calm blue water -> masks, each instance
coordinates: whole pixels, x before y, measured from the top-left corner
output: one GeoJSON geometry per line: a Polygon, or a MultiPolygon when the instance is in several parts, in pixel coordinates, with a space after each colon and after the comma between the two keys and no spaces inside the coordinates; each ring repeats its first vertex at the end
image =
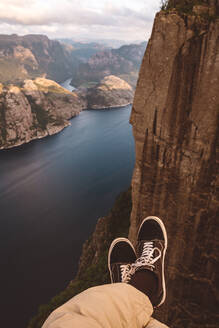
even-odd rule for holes
{"type": "Polygon", "coordinates": [[[38,305],[46,302],[58,292],[64,289],[68,283],[74,276],[82,245],[94,228],[97,218],[107,214],[119,192],[125,190],[130,184],[134,163],[134,145],[131,128],[128,122],[131,109],[131,105],[124,108],[100,111],[84,111],[77,117],[71,120],[72,125],[57,135],[36,141],[12,150],[0,151],[0,228],[1,292],[1,327],[8,327],[25,328],[29,318],[36,313],[38,305]]]}

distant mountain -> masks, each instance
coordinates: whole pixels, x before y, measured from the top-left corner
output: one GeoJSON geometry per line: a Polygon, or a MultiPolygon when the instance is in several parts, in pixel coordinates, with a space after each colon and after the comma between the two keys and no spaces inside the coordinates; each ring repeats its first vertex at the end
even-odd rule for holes
{"type": "MultiPolygon", "coordinates": [[[[96,44],[105,48],[118,48],[124,45],[129,45],[130,43],[130,41],[125,40],[109,39],[98,39],[84,38],[76,41],[75,39],[71,38],[60,38],[56,40],[58,40],[65,43],[71,44],[73,45],[78,43],[79,44],[89,45],[96,44]]],[[[139,44],[144,41],[142,40],[138,40],[131,42],[133,44],[139,44]]]]}
{"type": "Polygon", "coordinates": [[[33,35],[19,36],[14,34],[12,35],[0,35],[0,82],[5,83],[15,83],[23,80],[27,78],[34,78],[39,76],[43,76],[56,81],[60,82],[72,76],[76,67],[79,63],[79,60],[73,55],[71,46],[66,45],[54,40],[50,40],[47,36],[41,35],[33,35]]]}
{"type": "Polygon", "coordinates": [[[143,40],[139,41],[141,40],[131,41],[133,42],[123,40],[107,39],[98,39],[98,41],[99,43],[109,47],[112,48],[118,48],[124,45],[135,44],[139,44],[143,42],[143,40]]]}
{"type": "Polygon", "coordinates": [[[0,35],[0,83],[7,84],[18,84],[27,79],[34,79],[38,77],[42,77],[50,79],[60,83],[73,76],[72,85],[76,86],[85,85],[87,87],[91,82],[99,83],[106,75],[114,75],[123,79],[134,87],[136,84],[140,64],[146,47],[146,43],[125,45],[117,49],[113,49],[96,42],[79,42],[69,39],[50,40],[46,35],[31,35],[19,36],[15,34],[11,35],[0,35]]]}
{"type": "Polygon", "coordinates": [[[94,55],[89,59],[87,63],[80,64],[76,70],[75,74],[72,80],[72,85],[77,86],[83,85],[87,86],[88,83],[99,83],[105,76],[110,75],[114,75],[123,79],[131,85],[135,87],[137,81],[138,73],[140,66],[146,47],[146,41],[138,45],[138,44],[125,45],[117,49],[111,49],[99,52],[94,55]]]}
{"type": "Polygon", "coordinates": [[[60,42],[65,45],[71,46],[72,54],[75,58],[76,56],[78,60],[83,62],[87,62],[91,56],[95,55],[98,52],[103,51],[107,49],[109,49],[110,48],[102,44],[95,42],[86,42],[88,43],[74,41],[74,40],[66,38],[59,38],[61,39],[56,39],[60,42]]]}

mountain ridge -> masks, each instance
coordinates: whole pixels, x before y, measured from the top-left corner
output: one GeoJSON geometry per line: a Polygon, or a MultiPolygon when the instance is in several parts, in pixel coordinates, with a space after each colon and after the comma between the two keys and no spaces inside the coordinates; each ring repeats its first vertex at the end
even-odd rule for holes
{"type": "Polygon", "coordinates": [[[72,56],[71,49],[55,40],[50,40],[47,36],[43,35],[32,34],[23,36],[19,36],[15,34],[9,35],[0,34],[0,81],[3,83],[18,83],[23,80],[28,78],[31,79],[41,76],[60,82],[72,76],[76,65],[78,64],[78,60],[72,56]]]}
{"type": "Polygon", "coordinates": [[[79,86],[85,83],[92,82],[99,83],[101,79],[108,75],[114,75],[124,80],[130,84],[135,89],[139,70],[142,59],[147,43],[143,42],[144,43],[138,44],[124,45],[117,49],[112,49],[98,52],[94,55],[90,57],[87,63],[83,63],[79,65],[72,80],[71,84],[75,86],[79,86]]]}

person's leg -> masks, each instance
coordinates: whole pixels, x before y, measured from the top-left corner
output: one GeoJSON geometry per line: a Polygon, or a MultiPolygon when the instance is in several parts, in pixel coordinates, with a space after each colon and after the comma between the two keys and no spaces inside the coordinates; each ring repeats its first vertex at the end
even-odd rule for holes
{"type": "Polygon", "coordinates": [[[111,278],[114,283],[106,285],[90,288],[74,297],[69,301],[54,311],[44,323],[43,328],[71,328],[75,327],[90,328],[143,328],[150,322],[153,308],[148,297],[137,289],[126,283],[129,279],[129,272],[131,268],[131,263],[136,262],[136,256],[134,248],[130,242],[124,238],[120,238],[113,241],[110,247],[108,261],[111,278]]]}
{"type": "Polygon", "coordinates": [[[148,297],[130,285],[125,283],[114,283],[90,288],[79,294],[57,309],[51,314],[44,324],[42,328],[123,328],[144,328],[150,321],[153,309],[148,297]]]}
{"type": "Polygon", "coordinates": [[[164,259],[167,246],[167,242],[166,231],[161,220],[154,217],[150,217],[145,219],[140,227],[138,235],[138,258],[136,259],[135,251],[132,245],[128,240],[123,238],[113,241],[109,253],[108,262],[112,284],[95,287],[89,289],[72,298],[72,299],[54,311],[44,323],[43,328],[70,328],[74,327],[93,328],[125,328],[141,328],[145,327],[150,328],[165,328],[167,326],[152,318],[153,306],[158,307],[164,302],[166,295],[164,273],[164,259]]]}
{"type": "Polygon", "coordinates": [[[164,263],[167,246],[167,233],[164,225],[161,219],[157,217],[152,216],[144,219],[140,226],[137,237],[137,254],[138,258],[135,263],[136,272],[129,284],[131,284],[143,292],[148,295],[154,307],[158,307],[162,305],[166,298],[166,291],[164,269],[164,263]]]}
{"type": "Polygon", "coordinates": [[[138,258],[134,261],[135,256],[134,253],[134,248],[129,241],[121,242],[122,238],[113,241],[110,248],[108,258],[108,264],[112,283],[119,282],[124,282],[131,285],[148,296],[153,306],[158,308],[165,300],[166,296],[166,292],[164,272],[164,262],[167,245],[167,234],[163,221],[156,217],[148,217],[143,220],[140,226],[137,237],[137,254],[138,258]]]}

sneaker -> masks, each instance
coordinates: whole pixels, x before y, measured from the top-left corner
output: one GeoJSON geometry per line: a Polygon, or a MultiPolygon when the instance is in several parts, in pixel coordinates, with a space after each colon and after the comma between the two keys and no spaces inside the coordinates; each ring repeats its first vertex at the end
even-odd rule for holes
{"type": "Polygon", "coordinates": [[[108,255],[108,266],[110,274],[111,279],[111,283],[115,283],[119,282],[128,283],[130,280],[133,273],[132,263],[135,263],[136,259],[137,259],[135,250],[132,244],[128,239],[124,238],[116,238],[111,244],[108,255]]]}
{"type": "Polygon", "coordinates": [[[165,227],[161,219],[155,216],[151,216],[144,219],[140,226],[137,237],[137,254],[139,257],[136,261],[135,265],[136,271],[142,269],[147,269],[152,271],[156,274],[158,282],[158,286],[157,291],[152,300],[153,306],[157,308],[164,303],[166,296],[166,291],[164,271],[164,263],[165,255],[167,247],[167,235],[165,227]]]}

